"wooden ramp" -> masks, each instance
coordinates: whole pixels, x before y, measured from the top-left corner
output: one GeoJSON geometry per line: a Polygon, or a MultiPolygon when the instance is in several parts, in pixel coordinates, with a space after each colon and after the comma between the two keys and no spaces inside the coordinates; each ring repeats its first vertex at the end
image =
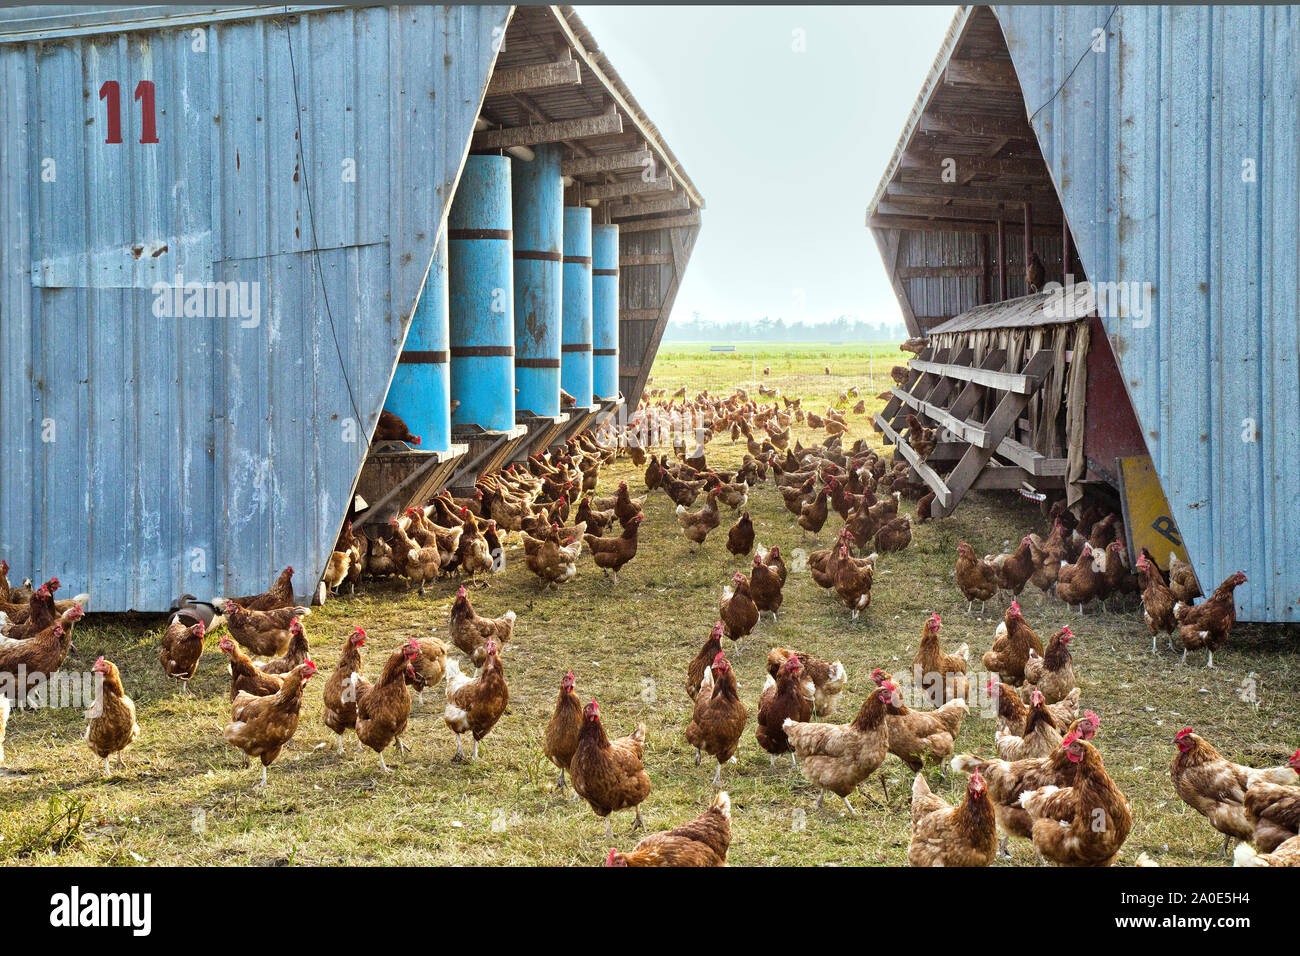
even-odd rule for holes
{"type": "Polygon", "coordinates": [[[911,465],[913,473],[936,494],[930,513],[936,517],[949,515],[971,487],[1004,489],[1064,487],[1068,459],[1045,457],[1017,439],[1017,427],[1029,403],[1044,382],[1053,364],[1052,350],[1040,349],[1021,367],[1014,357],[1009,358],[1004,350],[991,350],[976,366],[971,348],[927,349],[909,363],[910,373],[905,386],[892,388],[892,397],[874,421],[888,443],[895,445],[897,454],[911,465]],[[917,454],[904,434],[908,414],[915,414],[924,426],[939,429],[940,445],[924,460],[917,454]],[[979,418],[981,410],[990,408],[986,418],[979,418]]]}

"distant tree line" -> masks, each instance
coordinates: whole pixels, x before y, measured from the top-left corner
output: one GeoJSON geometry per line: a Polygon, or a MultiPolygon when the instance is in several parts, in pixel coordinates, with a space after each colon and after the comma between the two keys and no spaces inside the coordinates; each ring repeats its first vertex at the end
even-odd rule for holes
{"type": "Polygon", "coordinates": [[[754,342],[898,342],[908,337],[902,322],[867,322],[843,314],[827,322],[810,323],[802,321],[787,322],[783,317],[764,316],[756,320],[709,321],[696,312],[688,322],[669,322],[662,339],[666,343],[709,342],[713,343],[754,342]]]}

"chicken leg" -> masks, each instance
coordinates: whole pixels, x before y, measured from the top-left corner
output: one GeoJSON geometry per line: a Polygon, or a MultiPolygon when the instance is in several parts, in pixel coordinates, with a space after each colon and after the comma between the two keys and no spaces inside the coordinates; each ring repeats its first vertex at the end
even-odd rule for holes
{"type": "Polygon", "coordinates": [[[646,828],[640,812],[639,805],[635,809],[635,815],[633,827],[633,832],[639,829],[644,831],[646,828]]]}

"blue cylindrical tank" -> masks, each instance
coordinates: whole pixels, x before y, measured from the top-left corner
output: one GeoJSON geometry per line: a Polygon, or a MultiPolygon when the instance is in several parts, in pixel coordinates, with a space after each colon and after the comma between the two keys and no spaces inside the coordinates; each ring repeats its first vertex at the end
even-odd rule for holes
{"type": "Polygon", "coordinates": [[[514,256],[514,302],[516,409],[540,416],[557,416],[560,411],[562,300],[562,260],[564,225],[563,188],[560,168],[563,148],[556,144],[537,146],[533,162],[512,161],[514,256]]]}
{"type": "Polygon", "coordinates": [[[591,209],[586,207],[565,207],[564,213],[563,260],[563,313],[561,385],[563,389],[575,398],[577,407],[590,407],[592,403],[592,235],[591,209]]]}
{"type": "Polygon", "coordinates": [[[593,229],[593,253],[592,284],[593,306],[593,392],[596,399],[616,399],[619,392],[619,225],[595,225],[593,229]]]}
{"type": "Polygon", "coordinates": [[[511,172],[509,157],[471,154],[467,160],[449,212],[448,235],[451,395],[460,405],[452,415],[452,425],[474,425],[489,431],[505,431],[514,427],[514,355],[511,172]]]}
{"type": "Polygon", "coordinates": [[[385,404],[385,409],[402,418],[411,432],[421,437],[420,450],[448,452],[451,441],[448,288],[447,245],[445,239],[437,244],[385,404]]]}

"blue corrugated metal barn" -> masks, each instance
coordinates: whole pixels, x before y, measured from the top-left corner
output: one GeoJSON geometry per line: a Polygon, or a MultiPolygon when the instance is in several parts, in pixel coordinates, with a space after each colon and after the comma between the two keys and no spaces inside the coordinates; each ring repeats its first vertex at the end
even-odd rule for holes
{"type": "MultiPolygon", "coordinates": [[[[312,593],[360,487],[390,505],[457,484],[588,427],[640,395],[701,221],[699,192],[571,8],[460,6],[13,7],[0,17],[0,287],[0,554],[17,573],[91,592],[90,611],[165,610],[184,592],[204,596],[261,591],[281,567],[293,564],[299,595],[312,593]],[[541,320],[514,307],[510,292],[523,270],[507,249],[503,275],[473,275],[507,316],[496,341],[481,342],[455,304],[466,235],[446,232],[462,180],[495,162],[508,191],[510,172],[542,155],[554,200],[618,231],[617,299],[587,319],[604,342],[614,341],[618,394],[595,395],[586,406],[543,414],[508,401],[504,423],[456,413],[480,393],[477,377],[456,372],[457,357],[487,355],[513,383],[516,360],[531,368],[560,364],[559,328],[537,331],[556,355],[515,347],[520,325],[541,320]],[[424,430],[423,442],[371,443],[381,410],[399,410],[424,430]]],[[[538,314],[560,316],[559,287],[533,295],[538,314]]],[[[459,198],[468,222],[479,198],[459,198]]],[[[509,219],[510,193],[494,198],[509,219]]]]}
{"type": "Polygon", "coordinates": [[[867,214],[912,334],[939,339],[998,326],[996,304],[1026,296],[1026,261],[1036,252],[1050,281],[1070,274],[1094,283],[1121,283],[1144,296],[1092,314],[1086,408],[1078,402],[1086,469],[1068,481],[1114,483],[1114,462],[1126,455],[1149,455],[1180,538],[1206,592],[1236,570],[1245,570],[1250,583],[1236,591],[1239,614],[1249,621],[1300,621],[1300,400],[1299,191],[1295,172],[1300,152],[1300,14],[1295,7],[1045,5],[961,8],[951,27],[867,214]]]}

